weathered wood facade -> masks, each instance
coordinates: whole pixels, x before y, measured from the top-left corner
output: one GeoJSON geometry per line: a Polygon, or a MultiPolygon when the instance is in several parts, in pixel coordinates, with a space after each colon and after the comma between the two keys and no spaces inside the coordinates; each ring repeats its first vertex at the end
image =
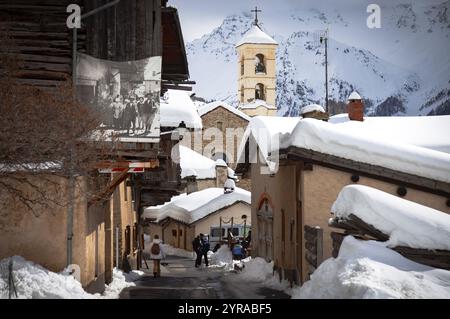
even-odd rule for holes
{"type": "MultiPolygon", "coordinates": [[[[119,61],[139,60],[153,56],[162,56],[162,93],[166,89],[166,85],[186,84],[189,75],[184,43],[177,10],[167,6],[167,0],[122,0],[115,5],[82,20],[81,28],[77,30],[77,51],[101,59],[119,61]]],[[[78,4],[83,14],[111,2],[111,0],[0,0],[0,32],[9,38],[8,46],[0,46],[0,50],[7,50],[17,56],[20,63],[16,78],[22,84],[34,86],[46,90],[54,90],[61,84],[72,80],[73,58],[73,30],[68,28],[66,24],[69,15],[66,11],[68,4],[78,4]]],[[[171,155],[173,146],[178,142],[170,139],[170,134],[162,134],[159,143],[146,143],[128,142],[119,144],[119,150],[113,153],[108,160],[120,162],[134,161],[158,163],[141,174],[112,174],[110,182],[102,193],[86,199],[90,207],[98,206],[99,202],[104,202],[105,195],[113,195],[110,204],[114,206],[114,214],[110,216],[108,205],[99,205],[105,209],[107,234],[105,244],[107,248],[106,267],[112,271],[112,244],[116,239],[112,233],[116,226],[115,219],[120,220],[120,231],[119,238],[125,238],[123,245],[128,244],[130,236],[137,239],[139,231],[137,225],[133,225],[134,221],[138,221],[142,207],[164,203],[183,189],[180,178],[180,166],[172,161],[171,155]],[[118,212],[123,216],[116,216],[118,212]],[[125,218],[124,214],[131,215],[125,218]]],[[[132,255],[138,247],[134,245],[131,249],[121,249],[132,255]]]]}

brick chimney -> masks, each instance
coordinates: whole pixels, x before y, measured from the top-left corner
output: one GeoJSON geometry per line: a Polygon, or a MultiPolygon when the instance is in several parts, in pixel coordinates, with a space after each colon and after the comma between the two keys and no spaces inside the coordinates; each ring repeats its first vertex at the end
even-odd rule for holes
{"type": "Polygon", "coordinates": [[[355,91],[354,90],[348,98],[348,100],[347,111],[349,119],[355,121],[363,121],[364,119],[364,106],[361,98],[359,94],[355,91]]]}

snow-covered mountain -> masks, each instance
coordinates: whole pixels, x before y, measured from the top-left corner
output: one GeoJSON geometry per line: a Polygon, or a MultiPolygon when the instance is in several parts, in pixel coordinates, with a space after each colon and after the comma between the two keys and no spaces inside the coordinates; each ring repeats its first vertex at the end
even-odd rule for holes
{"type": "MultiPolygon", "coordinates": [[[[329,92],[331,109],[337,112],[352,90],[357,90],[365,100],[367,114],[384,115],[450,114],[450,9],[450,0],[444,2],[398,3],[382,6],[382,29],[367,29],[365,6],[348,8],[306,8],[290,12],[282,23],[277,25],[278,34],[271,34],[269,23],[262,25],[262,29],[278,41],[277,62],[277,104],[279,115],[297,116],[300,108],[308,103],[324,103],[324,46],[319,41],[319,30],[330,29],[328,48],[329,64],[329,92]]],[[[197,83],[194,89],[198,95],[208,100],[224,100],[231,104],[237,105],[237,84],[238,60],[235,45],[252,24],[251,14],[242,13],[226,17],[221,25],[208,34],[186,45],[191,76],[197,83]]]]}

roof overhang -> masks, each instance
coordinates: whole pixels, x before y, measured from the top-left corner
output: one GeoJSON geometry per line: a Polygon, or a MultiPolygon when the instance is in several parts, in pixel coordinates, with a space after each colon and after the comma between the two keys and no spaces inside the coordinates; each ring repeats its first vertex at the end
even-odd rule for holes
{"type": "Polygon", "coordinates": [[[450,184],[424,177],[398,171],[387,168],[381,166],[364,163],[319,152],[294,146],[290,146],[289,148],[280,150],[278,156],[280,160],[302,161],[351,173],[356,173],[371,178],[381,180],[401,186],[409,187],[438,195],[450,197],[450,184]]]}

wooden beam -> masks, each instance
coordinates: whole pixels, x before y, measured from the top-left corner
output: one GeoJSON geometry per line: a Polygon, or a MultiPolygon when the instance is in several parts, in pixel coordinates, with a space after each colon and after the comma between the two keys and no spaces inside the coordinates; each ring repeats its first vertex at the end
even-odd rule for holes
{"type": "Polygon", "coordinates": [[[115,190],[117,186],[121,183],[127,178],[129,174],[128,171],[126,171],[120,173],[116,175],[112,181],[107,185],[105,189],[100,192],[92,197],[88,202],[88,207],[97,202],[101,202],[109,200],[109,198],[115,190]]]}

